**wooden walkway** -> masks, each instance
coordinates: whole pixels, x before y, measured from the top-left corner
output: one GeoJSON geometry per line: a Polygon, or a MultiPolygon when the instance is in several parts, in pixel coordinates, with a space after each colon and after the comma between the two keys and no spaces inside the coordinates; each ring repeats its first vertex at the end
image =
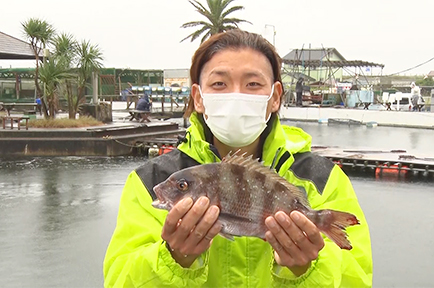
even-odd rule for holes
{"type": "Polygon", "coordinates": [[[345,170],[372,172],[378,177],[393,175],[400,177],[419,176],[421,175],[425,177],[434,177],[434,156],[420,155],[411,154],[404,150],[391,150],[387,151],[381,150],[351,149],[342,149],[330,147],[318,146],[314,146],[311,150],[315,153],[331,160],[345,170]]]}

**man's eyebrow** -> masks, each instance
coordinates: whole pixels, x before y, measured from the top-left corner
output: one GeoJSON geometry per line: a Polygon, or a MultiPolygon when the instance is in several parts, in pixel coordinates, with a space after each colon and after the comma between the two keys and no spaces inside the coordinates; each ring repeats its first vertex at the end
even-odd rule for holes
{"type": "Polygon", "coordinates": [[[255,77],[266,78],[266,76],[262,73],[254,71],[250,71],[243,74],[243,76],[247,78],[251,77],[255,77]]]}
{"type": "MultiPolygon", "coordinates": [[[[262,73],[255,71],[250,71],[243,73],[243,75],[244,78],[255,77],[266,78],[266,76],[262,73]]],[[[225,70],[219,70],[215,69],[217,70],[212,70],[210,73],[210,75],[227,76],[229,76],[229,72],[225,70]]]]}
{"type": "Polygon", "coordinates": [[[210,74],[211,75],[215,75],[213,74],[220,76],[229,76],[229,73],[227,71],[223,70],[212,70],[210,74]]]}

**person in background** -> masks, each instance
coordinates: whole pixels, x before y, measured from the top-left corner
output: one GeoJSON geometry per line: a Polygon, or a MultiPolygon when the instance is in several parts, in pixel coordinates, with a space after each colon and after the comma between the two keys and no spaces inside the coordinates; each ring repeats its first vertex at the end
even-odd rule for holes
{"type": "Polygon", "coordinates": [[[359,90],[358,83],[358,81],[359,75],[356,73],[353,79],[352,84],[350,90],[359,90]]]}
{"type": "Polygon", "coordinates": [[[36,108],[40,115],[42,115],[42,103],[40,97],[37,97],[35,101],[36,105],[36,108]]]}
{"type": "Polygon", "coordinates": [[[303,85],[303,77],[300,77],[296,83],[296,106],[302,107],[302,103],[303,85]]]}
{"type": "Polygon", "coordinates": [[[420,101],[421,96],[420,94],[420,90],[419,86],[416,85],[415,82],[412,82],[410,86],[411,88],[411,99],[412,111],[420,111],[418,104],[421,100],[420,101]]]}
{"type": "Polygon", "coordinates": [[[136,110],[142,111],[145,113],[140,113],[142,122],[144,121],[151,122],[151,120],[149,119],[151,103],[150,102],[149,97],[145,91],[144,94],[138,101],[137,105],[136,110]]]}
{"type": "Polygon", "coordinates": [[[134,94],[132,91],[132,86],[130,82],[128,82],[128,84],[129,86],[122,90],[121,93],[121,100],[124,101],[128,101],[126,100],[130,101],[131,95],[135,95],[134,94]]]}
{"type": "Polygon", "coordinates": [[[422,95],[421,96],[420,87],[419,90],[419,96],[417,102],[417,108],[419,112],[421,111],[425,104],[425,101],[422,95]]]}
{"type": "Polygon", "coordinates": [[[121,196],[117,225],[107,250],[104,262],[104,287],[372,287],[372,261],[370,235],[367,223],[349,179],[339,167],[329,160],[311,152],[311,136],[299,128],[281,125],[278,114],[284,92],[281,77],[281,59],[272,45],[260,35],[235,29],[212,36],[200,46],[193,56],[190,71],[191,93],[185,116],[189,118],[191,125],[175,150],[149,160],[130,174],[126,182],[121,196]],[[170,212],[156,209],[151,204],[156,197],[152,187],[165,180],[174,172],[196,165],[218,162],[231,151],[239,150],[269,165],[281,176],[304,191],[313,210],[327,208],[353,213],[360,220],[360,224],[347,229],[348,236],[353,246],[353,250],[343,250],[319,232],[318,228],[302,213],[294,211],[289,215],[280,211],[267,217],[264,222],[268,230],[264,240],[253,237],[237,237],[232,241],[217,235],[222,229],[218,219],[220,211],[218,206],[212,205],[207,197],[201,197],[197,201],[187,198],[174,205],[170,212]]]}

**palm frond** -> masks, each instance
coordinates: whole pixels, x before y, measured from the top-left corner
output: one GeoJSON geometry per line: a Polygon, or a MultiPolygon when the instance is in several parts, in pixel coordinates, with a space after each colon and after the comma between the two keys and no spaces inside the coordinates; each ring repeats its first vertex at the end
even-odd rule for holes
{"type": "Polygon", "coordinates": [[[209,31],[202,37],[201,42],[201,43],[205,42],[211,35],[211,32],[209,31]]]}
{"type": "Polygon", "coordinates": [[[199,2],[195,0],[192,1],[189,1],[190,4],[194,6],[197,10],[199,12],[204,12],[208,10],[199,2]]]}
{"type": "Polygon", "coordinates": [[[186,28],[193,27],[201,25],[206,26],[204,25],[208,25],[210,24],[204,21],[191,21],[193,22],[189,22],[182,24],[183,25],[179,27],[182,28],[186,28]]]}
{"type": "Polygon", "coordinates": [[[222,24],[230,23],[231,24],[235,24],[238,28],[238,25],[236,24],[244,23],[242,22],[252,24],[251,22],[244,20],[236,18],[225,18],[227,19],[223,19],[222,24]]]}
{"type": "Polygon", "coordinates": [[[65,80],[72,79],[76,76],[68,70],[65,66],[56,61],[52,59],[53,60],[48,60],[40,67],[39,72],[39,79],[45,84],[47,100],[52,101],[58,88],[60,83],[65,80]]]}
{"type": "Polygon", "coordinates": [[[77,55],[77,47],[78,43],[77,42],[72,34],[63,33],[53,38],[51,42],[53,47],[52,56],[56,58],[60,62],[68,68],[72,67],[73,62],[77,55]]]}
{"type": "Polygon", "coordinates": [[[204,41],[212,35],[221,32],[232,29],[237,28],[239,23],[245,22],[246,23],[253,24],[246,20],[235,18],[227,18],[228,15],[236,11],[244,9],[244,6],[235,6],[228,8],[231,3],[236,0],[207,0],[207,7],[206,7],[196,0],[189,0],[189,2],[196,10],[198,12],[208,20],[206,21],[191,21],[183,24],[180,28],[187,28],[201,26],[203,27],[192,33],[180,41],[181,42],[189,38],[193,41],[202,35],[206,30],[207,32],[202,38],[202,42],[204,41]]]}
{"type": "Polygon", "coordinates": [[[201,34],[205,32],[205,31],[210,29],[209,26],[203,26],[202,28],[192,33],[180,41],[181,42],[182,42],[188,39],[189,38],[191,38],[191,42],[192,42],[199,37],[200,37],[201,34]]]}
{"type": "Polygon", "coordinates": [[[30,18],[22,24],[23,30],[26,38],[30,41],[31,45],[40,45],[40,44],[44,45],[48,44],[51,39],[55,34],[55,30],[52,25],[45,21],[37,18],[30,18]]]}
{"type": "Polygon", "coordinates": [[[92,72],[98,72],[103,66],[102,62],[103,58],[102,53],[98,45],[92,45],[89,41],[83,40],[78,46],[77,53],[78,57],[77,72],[78,77],[77,77],[79,94],[78,97],[80,99],[84,97],[84,93],[87,81],[92,75],[92,72]]]}
{"type": "Polygon", "coordinates": [[[230,14],[237,11],[244,10],[244,7],[242,6],[235,6],[233,7],[232,7],[222,13],[221,17],[224,18],[225,18],[230,14]]]}
{"type": "Polygon", "coordinates": [[[236,0],[223,0],[221,5],[225,8],[231,3],[236,0]]]}

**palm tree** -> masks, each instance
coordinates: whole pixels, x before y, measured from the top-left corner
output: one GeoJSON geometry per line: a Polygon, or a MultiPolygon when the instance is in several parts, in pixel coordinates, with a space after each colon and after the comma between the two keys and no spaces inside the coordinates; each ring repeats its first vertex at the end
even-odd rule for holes
{"type": "Polygon", "coordinates": [[[61,63],[54,58],[51,58],[41,65],[39,73],[41,82],[45,83],[45,100],[48,107],[47,112],[49,118],[54,118],[57,110],[58,97],[59,91],[59,86],[61,82],[65,80],[73,77],[68,68],[62,63],[61,63]]]}
{"type": "Polygon", "coordinates": [[[244,6],[235,6],[228,8],[229,4],[236,0],[207,0],[208,9],[196,0],[191,0],[193,1],[189,1],[196,9],[200,14],[206,17],[209,22],[203,21],[195,21],[184,23],[180,28],[187,28],[191,27],[202,26],[200,29],[192,33],[183,39],[182,38],[181,42],[191,37],[191,42],[198,38],[204,33],[200,43],[202,43],[212,35],[229,30],[238,28],[238,24],[244,22],[251,24],[251,22],[244,20],[236,18],[228,18],[227,16],[233,12],[244,9],[244,6]]]}
{"type": "Polygon", "coordinates": [[[56,36],[52,39],[53,51],[51,55],[57,59],[60,63],[70,68],[71,68],[76,57],[77,53],[77,42],[74,38],[72,34],[62,33],[60,35],[56,36]]]}
{"type": "Polygon", "coordinates": [[[102,53],[98,45],[93,45],[88,41],[83,40],[77,47],[77,56],[78,54],[77,67],[78,80],[77,85],[78,85],[77,100],[74,108],[77,113],[80,104],[85,102],[85,89],[87,85],[88,81],[91,77],[93,72],[97,74],[103,66],[101,61],[103,60],[102,53]]]}
{"type": "MultiPolygon", "coordinates": [[[[61,35],[55,37],[52,42],[54,51],[53,50],[52,57],[61,65],[67,70],[72,70],[73,66],[76,61],[77,56],[78,44],[77,42],[71,34],[62,33],[61,35]]],[[[74,97],[72,88],[73,80],[67,77],[61,84],[58,90],[64,93],[60,93],[66,96],[68,106],[69,118],[74,120],[76,112],[74,108],[74,100],[76,100],[76,97],[74,97]]]]}
{"type": "MultiPolygon", "coordinates": [[[[26,37],[30,43],[32,49],[34,53],[36,61],[35,78],[35,83],[37,95],[39,98],[43,99],[41,90],[38,79],[39,77],[39,67],[40,55],[43,48],[45,48],[53,36],[55,32],[54,28],[48,23],[46,21],[35,18],[31,18],[22,24],[23,29],[26,37]]],[[[44,101],[42,101],[42,104],[45,115],[48,116],[46,106],[44,101]]]]}

